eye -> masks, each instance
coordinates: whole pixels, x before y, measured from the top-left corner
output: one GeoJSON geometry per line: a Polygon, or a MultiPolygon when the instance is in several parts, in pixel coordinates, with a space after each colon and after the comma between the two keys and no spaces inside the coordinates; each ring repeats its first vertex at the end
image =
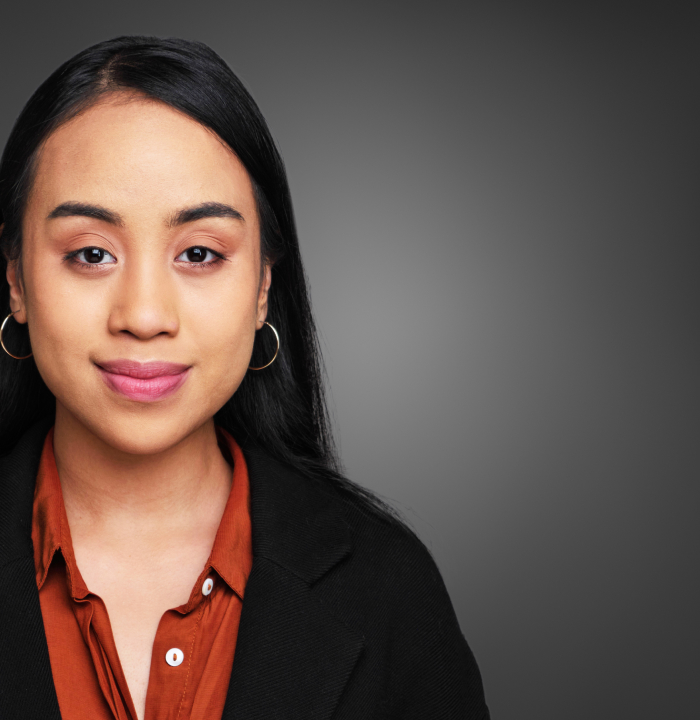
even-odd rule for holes
{"type": "Polygon", "coordinates": [[[116,263],[116,258],[102,248],[96,247],[86,247],[69,254],[69,258],[75,262],[82,264],[89,264],[91,265],[116,263]]]}
{"type": "Polygon", "coordinates": [[[202,246],[194,246],[189,248],[179,255],[175,260],[187,263],[204,264],[213,263],[223,258],[222,255],[202,246]]]}

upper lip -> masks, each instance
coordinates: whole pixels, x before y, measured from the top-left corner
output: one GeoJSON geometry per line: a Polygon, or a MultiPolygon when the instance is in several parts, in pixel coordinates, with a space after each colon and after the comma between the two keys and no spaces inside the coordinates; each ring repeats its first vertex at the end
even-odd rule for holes
{"type": "Polygon", "coordinates": [[[185,364],[161,361],[140,362],[135,360],[123,359],[95,362],[98,366],[107,372],[118,375],[122,375],[140,379],[147,379],[164,376],[170,376],[179,374],[187,370],[190,366],[185,364]]]}

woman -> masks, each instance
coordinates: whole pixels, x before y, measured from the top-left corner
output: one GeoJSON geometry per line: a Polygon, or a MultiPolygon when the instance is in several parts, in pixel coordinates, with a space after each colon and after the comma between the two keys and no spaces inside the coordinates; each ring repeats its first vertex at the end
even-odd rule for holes
{"type": "Polygon", "coordinates": [[[371,495],[343,478],[337,471],[325,408],[317,348],[284,167],[263,119],[251,97],[221,59],[201,43],[126,36],[91,47],[61,66],[32,96],[11,133],[0,165],[1,242],[4,262],[0,436],[5,456],[0,467],[0,718],[130,719],[223,718],[488,718],[478,669],[462,635],[436,567],[422,544],[371,495]]]}

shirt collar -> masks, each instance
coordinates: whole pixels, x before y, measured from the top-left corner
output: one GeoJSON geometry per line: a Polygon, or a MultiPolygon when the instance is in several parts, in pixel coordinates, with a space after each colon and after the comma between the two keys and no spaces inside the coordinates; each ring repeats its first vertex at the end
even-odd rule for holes
{"type": "Polygon", "coordinates": [[[69,588],[72,597],[82,600],[89,592],[77,567],[74,555],[53,448],[53,427],[45,439],[38,469],[33,507],[32,536],[37,586],[41,590],[56,552],[60,550],[66,563],[69,588]]]}
{"type": "Polygon", "coordinates": [[[248,472],[246,462],[242,451],[231,435],[221,428],[217,428],[217,433],[224,450],[227,450],[233,463],[233,473],[231,490],[214,542],[208,563],[240,598],[243,598],[245,586],[252,567],[252,532],[251,527],[248,472]]]}
{"type": "MultiPolygon", "coordinates": [[[[75,599],[83,599],[89,593],[76,564],[53,448],[53,427],[45,438],[36,480],[32,524],[32,537],[37,586],[41,589],[56,552],[60,550],[67,565],[69,590],[75,599]]],[[[212,567],[226,583],[239,597],[243,598],[245,586],[252,567],[252,549],[248,470],[242,451],[233,438],[221,428],[217,428],[220,446],[233,462],[233,472],[231,489],[204,573],[212,567]]],[[[187,607],[202,593],[195,593],[195,587],[187,607]]]]}

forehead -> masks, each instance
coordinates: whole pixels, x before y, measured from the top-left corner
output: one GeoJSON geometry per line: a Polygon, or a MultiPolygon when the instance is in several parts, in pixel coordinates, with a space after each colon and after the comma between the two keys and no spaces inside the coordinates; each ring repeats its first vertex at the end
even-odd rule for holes
{"type": "Polygon", "coordinates": [[[212,131],[188,116],[165,104],[138,96],[115,94],[106,97],[60,127],[47,138],[38,156],[34,186],[34,190],[40,198],[50,198],[50,202],[66,200],[101,200],[93,195],[105,195],[116,200],[155,203],[154,209],[165,201],[190,204],[201,200],[222,202],[252,200],[252,184],[245,168],[228,146],[212,131]]]}

